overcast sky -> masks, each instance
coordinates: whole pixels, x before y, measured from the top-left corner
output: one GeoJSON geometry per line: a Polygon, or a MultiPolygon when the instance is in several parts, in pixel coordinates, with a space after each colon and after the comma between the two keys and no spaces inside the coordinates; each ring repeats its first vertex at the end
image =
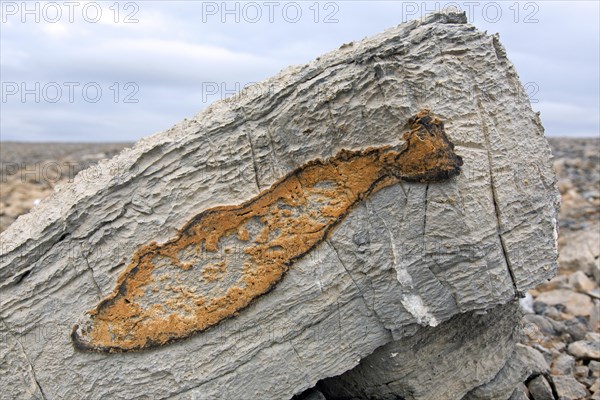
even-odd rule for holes
{"type": "Polygon", "coordinates": [[[245,85],[265,79],[291,64],[303,64],[343,43],[361,39],[448,5],[466,11],[470,22],[489,33],[498,33],[530,96],[534,110],[540,112],[548,136],[598,136],[600,131],[599,1],[545,1],[502,2],[470,1],[445,2],[369,1],[263,1],[249,2],[153,1],[41,2],[1,1],[0,66],[2,90],[0,128],[1,140],[40,141],[132,141],[167,128],[245,85]]]}

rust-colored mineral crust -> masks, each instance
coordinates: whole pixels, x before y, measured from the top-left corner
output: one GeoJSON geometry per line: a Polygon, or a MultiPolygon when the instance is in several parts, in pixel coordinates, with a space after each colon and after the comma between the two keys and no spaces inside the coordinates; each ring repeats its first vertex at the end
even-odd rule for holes
{"type": "Polygon", "coordinates": [[[191,336],[235,315],[254,300],[270,291],[282,278],[293,262],[318,246],[357,203],[373,192],[402,180],[432,182],[447,179],[459,173],[462,159],[454,153],[452,144],[445,135],[442,121],[423,110],[409,120],[410,130],[404,134],[404,143],[401,147],[385,146],[355,151],[343,150],[327,160],[313,160],[293,171],[255,197],[239,205],[215,207],[204,211],[194,217],[181,229],[176,237],[163,244],[152,243],[140,247],[133,256],[133,261],[119,277],[114,291],[91,311],[86,322],[74,326],[71,337],[78,350],[114,352],[148,349],[191,336]]]}

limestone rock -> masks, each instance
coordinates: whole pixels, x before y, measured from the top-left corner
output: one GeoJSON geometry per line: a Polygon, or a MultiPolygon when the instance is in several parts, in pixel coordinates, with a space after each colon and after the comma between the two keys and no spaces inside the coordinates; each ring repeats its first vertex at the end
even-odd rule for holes
{"type": "Polygon", "coordinates": [[[464,16],[436,14],[419,21],[413,21],[331,52],[306,65],[292,67],[233,98],[216,103],[165,132],[150,136],[108,161],[101,162],[90,175],[85,170],[1,234],[0,289],[0,357],[2,368],[18,373],[0,374],[0,387],[8,398],[80,399],[132,398],[144,393],[154,398],[189,399],[243,398],[286,399],[311,387],[321,378],[343,374],[377,349],[395,340],[422,342],[437,350],[446,339],[431,328],[455,319],[479,327],[469,335],[498,339],[498,343],[477,342],[463,337],[449,348],[471,359],[489,345],[498,350],[480,364],[479,376],[457,380],[454,391],[464,393],[495,375],[513,349],[507,334],[513,321],[501,311],[514,306],[497,307],[554,275],[556,267],[556,215],[559,203],[550,153],[539,118],[522,95],[524,89],[497,36],[489,36],[468,25],[464,16]],[[202,211],[220,205],[239,204],[254,197],[287,174],[313,159],[330,157],[341,150],[400,143],[406,119],[425,107],[446,121],[446,131],[464,162],[462,174],[450,181],[432,184],[403,182],[383,189],[359,204],[318,248],[293,264],[283,280],[272,291],[217,326],[184,341],[137,353],[110,354],[80,353],[73,348],[70,336],[73,325],[115,288],[117,277],[123,272],[140,246],[170,240],[186,222],[202,211]],[[499,329],[494,318],[476,325],[498,312],[506,318],[499,329]],[[488,316],[475,316],[488,309],[488,316]],[[426,339],[433,334],[438,343],[426,339]]]}

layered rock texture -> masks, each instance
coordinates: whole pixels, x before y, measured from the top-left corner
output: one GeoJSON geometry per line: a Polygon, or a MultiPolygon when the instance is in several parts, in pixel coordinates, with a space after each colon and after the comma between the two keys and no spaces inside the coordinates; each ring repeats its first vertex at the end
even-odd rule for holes
{"type": "MultiPolygon", "coordinates": [[[[141,141],[110,160],[97,164],[94,174],[81,174],[3,232],[0,268],[0,385],[8,398],[62,398],[285,399],[306,391],[320,380],[345,373],[360,363],[359,370],[347,373],[349,396],[361,398],[423,398],[434,389],[448,398],[482,398],[496,391],[506,398],[512,393],[509,387],[539,365],[518,362],[526,358],[515,344],[516,297],[555,274],[558,196],[549,148],[538,116],[531,109],[517,75],[497,37],[485,35],[466,23],[464,15],[434,15],[396,27],[364,41],[346,44],[308,64],[286,69],[276,76],[228,100],[215,103],[191,119],[141,141]],[[72,328],[103,299],[110,295],[140,246],[168,241],[193,217],[210,208],[244,203],[308,162],[351,151],[402,143],[407,119],[425,107],[445,122],[445,131],[464,163],[461,174],[446,181],[427,183],[399,182],[381,189],[360,201],[319,245],[290,265],[282,281],[243,309],[210,328],[187,339],[141,351],[114,354],[77,351],[72,343],[72,328]],[[476,376],[444,374],[459,361],[476,360],[476,376]],[[390,376],[380,380],[384,368],[390,376]]],[[[208,251],[216,267],[200,275],[185,274],[187,265],[172,283],[154,288],[175,293],[179,285],[210,281],[228,254],[208,251]]],[[[323,396],[315,390],[305,396],[323,396]]]]}

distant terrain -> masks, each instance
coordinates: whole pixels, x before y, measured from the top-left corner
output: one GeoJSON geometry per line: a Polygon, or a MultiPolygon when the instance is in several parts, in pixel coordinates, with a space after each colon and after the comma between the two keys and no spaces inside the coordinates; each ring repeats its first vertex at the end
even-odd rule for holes
{"type": "MultiPolygon", "coordinates": [[[[134,143],[43,143],[1,142],[0,147],[0,157],[2,189],[0,195],[0,232],[4,231],[18,216],[29,211],[35,202],[51,194],[55,185],[66,183],[77,173],[102,159],[111,158],[126,147],[131,147],[134,143]]],[[[576,229],[589,224],[589,220],[600,215],[600,139],[548,138],[555,158],[554,164],[557,172],[563,201],[560,223],[562,229],[576,229]]]]}

